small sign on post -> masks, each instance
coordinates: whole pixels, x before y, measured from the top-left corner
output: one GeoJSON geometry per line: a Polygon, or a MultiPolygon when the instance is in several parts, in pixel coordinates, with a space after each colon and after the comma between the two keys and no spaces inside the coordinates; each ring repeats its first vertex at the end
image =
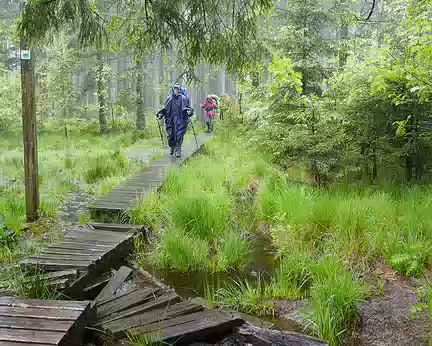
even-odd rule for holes
{"type": "Polygon", "coordinates": [[[21,59],[24,60],[29,60],[31,59],[31,55],[30,50],[21,50],[21,59]]]}

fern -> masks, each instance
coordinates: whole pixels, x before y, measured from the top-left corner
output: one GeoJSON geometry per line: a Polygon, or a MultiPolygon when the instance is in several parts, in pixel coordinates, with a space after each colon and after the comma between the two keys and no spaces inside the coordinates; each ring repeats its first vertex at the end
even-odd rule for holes
{"type": "Polygon", "coordinates": [[[403,274],[407,276],[417,276],[422,274],[424,269],[424,265],[423,260],[421,254],[412,255],[410,254],[403,253],[401,254],[397,254],[391,257],[389,261],[393,268],[403,274]]]}

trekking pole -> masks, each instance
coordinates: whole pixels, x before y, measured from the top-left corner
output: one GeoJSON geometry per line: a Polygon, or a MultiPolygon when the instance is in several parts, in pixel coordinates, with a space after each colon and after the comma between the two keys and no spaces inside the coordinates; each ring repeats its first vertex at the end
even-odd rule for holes
{"type": "Polygon", "coordinates": [[[193,126],[193,122],[191,119],[191,124],[193,132],[194,137],[196,142],[197,148],[198,149],[199,149],[199,145],[197,139],[197,137],[195,131],[194,124],[193,126]]]}
{"type": "Polygon", "coordinates": [[[160,123],[159,119],[157,119],[158,126],[161,139],[162,145],[163,147],[164,145],[164,143],[163,136],[160,123]]]}

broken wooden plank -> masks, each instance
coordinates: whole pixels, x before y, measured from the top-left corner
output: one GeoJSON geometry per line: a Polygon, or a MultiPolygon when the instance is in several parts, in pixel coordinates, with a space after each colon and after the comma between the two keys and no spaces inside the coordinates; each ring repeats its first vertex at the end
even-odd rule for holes
{"type": "Polygon", "coordinates": [[[238,314],[232,314],[220,311],[204,311],[186,315],[147,325],[129,329],[126,331],[131,335],[142,335],[146,340],[153,341],[174,342],[179,341],[185,344],[190,342],[206,340],[216,336],[220,338],[232,332],[235,328],[244,323],[244,322],[238,314]]]}
{"type": "Polygon", "coordinates": [[[164,306],[169,306],[178,303],[181,299],[177,294],[173,293],[173,294],[164,295],[157,298],[156,299],[122,311],[117,313],[114,313],[104,318],[98,320],[94,326],[96,327],[101,325],[101,324],[110,322],[115,321],[119,319],[128,317],[143,313],[147,311],[158,309],[164,306]]]}
{"type": "Polygon", "coordinates": [[[128,308],[134,307],[139,304],[155,298],[158,293],[160,293],[160,289],[141,289],[133,291],[130,295],[124,295],[118,298],[115,297],[113,300],[101,305],[98,303],[97,310],[97,314],[98,318],[102,318],[107,316],[112,313],[119,312],[128,308]]]}
{"type": "Polygon", "coordinates": [[[131,275],[132,271],[129,267],[122,266],[115,274],[108,283],[102,290],[96,298],[95,300],[98,301],[113,296],[127,278],[131,275]]]}
{"type": "Polygon", "coordinates": [[[160,308],[156,310],[148,311],[147,312],[105,323],[101,325],[102,329],[109,332],[117,338],[121,338],[126,336],[125,329],[129,329],[154,323],[184,315],[195,313],[202,310],[202,307],[189,301],[186,301],[160,308]]]}

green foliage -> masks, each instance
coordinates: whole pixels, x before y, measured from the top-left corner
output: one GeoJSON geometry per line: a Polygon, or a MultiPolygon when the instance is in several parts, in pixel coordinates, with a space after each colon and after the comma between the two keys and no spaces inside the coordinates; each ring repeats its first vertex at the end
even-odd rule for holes
{"type": "Polygon", "coordinates": [[[407,254],[409,253],[395,254],[389,259],[389,263],[391,264],[394,269],[407,276],[418,276],[423,273],[425,264],[427,261],[425,257],[424,253],[419,252],[415,253],[407,254]]]}

